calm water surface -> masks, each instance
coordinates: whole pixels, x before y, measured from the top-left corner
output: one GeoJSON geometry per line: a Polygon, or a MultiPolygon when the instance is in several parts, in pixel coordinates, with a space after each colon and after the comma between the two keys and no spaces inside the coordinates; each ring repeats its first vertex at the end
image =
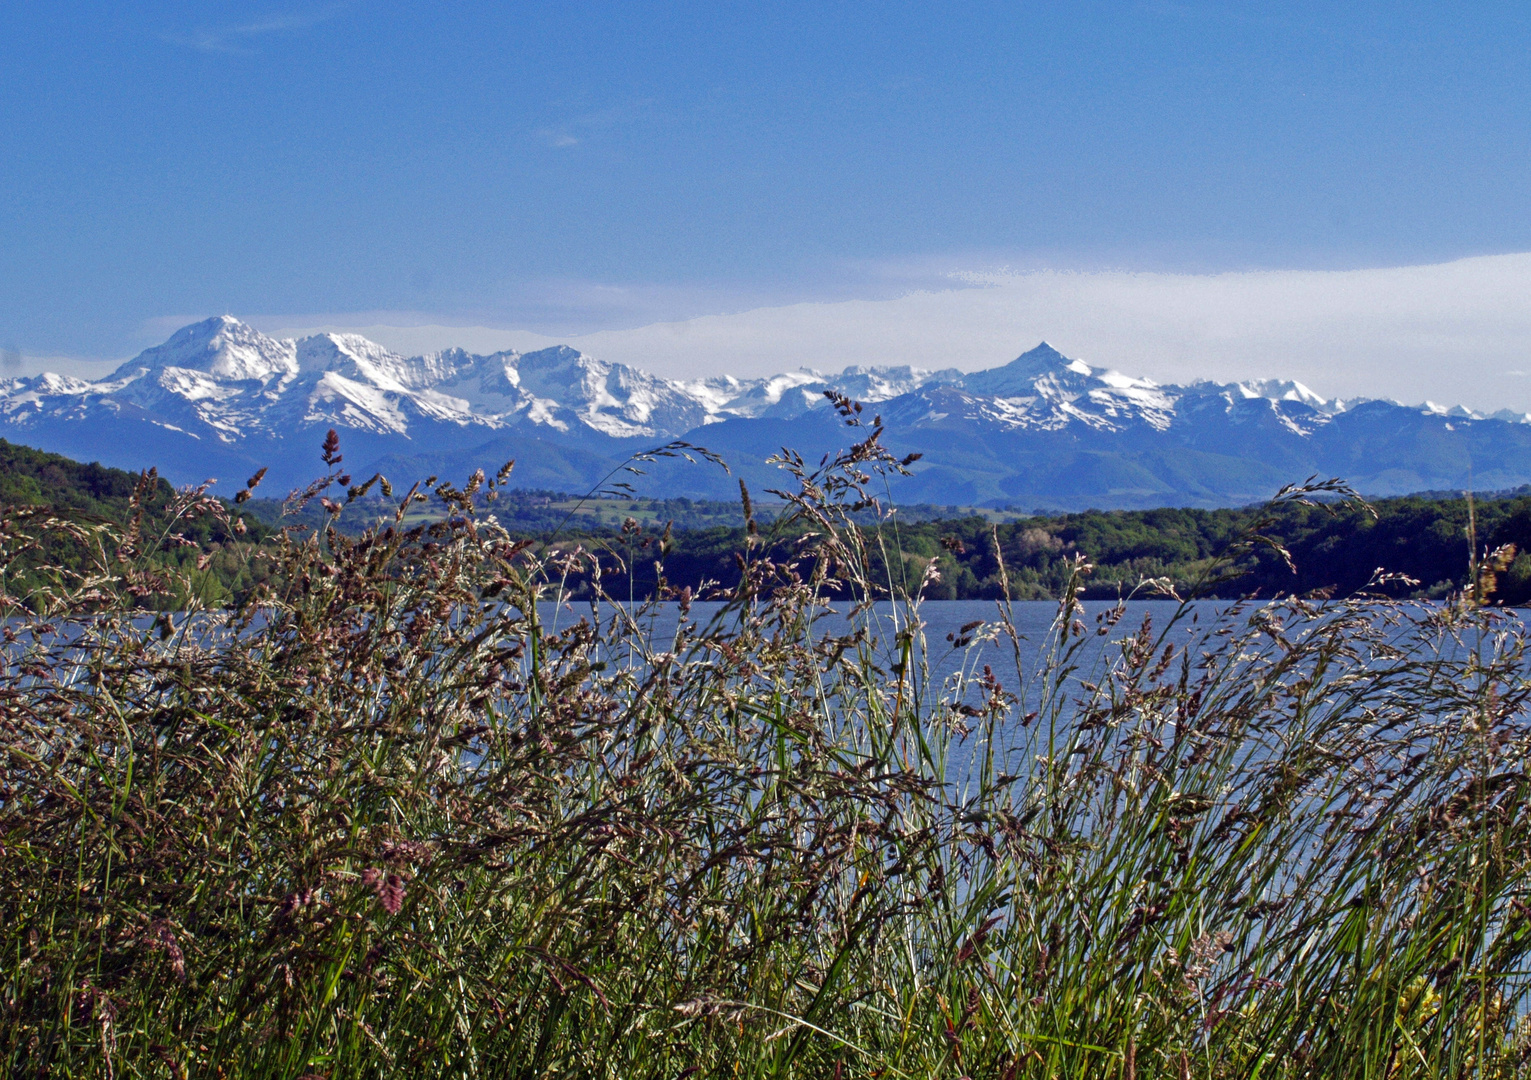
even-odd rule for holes
{"type": "MultiPolygon", "coordinates": [[[[986,601],[929,601],[918,608],[933,678],[943,678],[964,665],[991,663],[998,675],[1014,674],[1015,650],[1007,636],[981,646],[972,653],[951,648],[947,636],[958,637],[963,626],[973,623],[995,624],[1001,617],[996,602],[986,601]]],[[[1097,635],[1097,617],[1116,607],[1113,601],[1086,602],[1082,618],[1090,632],[1083,667],[1094,667],[1096,662],[1117,656],[1123,638],[1137,632],[1146,616],[1151,619],[1156,631],[1168,625],[1179,606],[1172,600],[1129,601],[1125,616],[1105,635],[1097,635]]],[[[1021,665],[1028,679],[1041,659],[1059,606],[1056,601],[1022,601],[1009,606],[1021,643],[1021,665]]],[[[910,610],[904,605],[877,604],[874,625],[879,655],[892,662],[895,635],[906,627],[910,610]]],[[[673,638],[681,618],[678,604],[662,604],[647,610],[641,625],[657,643],[673,638]]],[[[1228,601],[1205,601],[1192,606],[1196,622],[1188,615],[1169,637],[1179,646],[1205,627],[1205,623],[1233,605],[1228,601]]],[[[558,606],[548,605],[541,613],[544,624],[558,630],[593,614],[588,602],[558,606]]],[[[850,604],[835,604],[817,622],[820,635],[848,632],[850,604]]],[[[693,603],[688,619],[704,629],[723,607],[721,603],[693,603]]],[[[605,622],[616,616],[615,604],[601,605],[598,616],[605,622]]]]}

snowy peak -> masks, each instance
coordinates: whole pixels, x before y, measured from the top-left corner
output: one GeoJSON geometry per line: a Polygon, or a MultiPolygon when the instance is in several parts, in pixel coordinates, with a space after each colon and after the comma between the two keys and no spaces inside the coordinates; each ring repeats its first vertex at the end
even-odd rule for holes
{"type": "Polygon", "coordinates": [[[1260,398],[1276,401],[1296,401],[1318,409],[1330,408],[1333,404],[1317,394],[1300,382],[1285,380],[1265,379],[1267,380],[1255,380],[1232,384],[1233,390],[1246,398],[1260,398]]]}
{"type": "Polygon", "coordinates": [[[216,379],[232,381],[263,381],[273,377],[295,373],[297,369],[296,349],[293,341],[272,339],[226,314],[181,328],[163,345],[147,350],[118,370],[119,376],[141,369],[179,368],[203,372],[216,379]]]}
{"type": "Polygon", "coordinates": [[[507,374],[529,400],[545,405],[563,406],[580,424],[615,438],[646,437],[680,433],[708,422],[708,405],[679,384],[658,378],[638,369],[595,359],[567,346],[558,346],[522,355],[507,374]]]}
{"type": "Polygon", "coordinates": [[[857,400],[867,403],[879,403],[914,391],[924,386],[959,381],[963,374],[957,369],[928,370],[909,366],[866,366],[856,365],[847,367],[838,375],[826,378],[827,385],[857,400]]]}
{"type": "Polygon", "coordinates": [[[427,388],[439,380],[424,357],[406,359],[359,335],[326,333],[303,339],[295,343],[299,371],[305,375],[319,378],[332,374],[394,393],[406,393],[427,388]]]}
{"type": "Polygon", "coordinates": [[[1004,366],[973,373],[961,377],[960,382],[964,388],[976,393],[999,397],[1025,397],[1035,395],[1037,380],[1047,380],[1059,386],[1076,384],[1080,378],[1089,378],[1094,370],[1081,361],[1070,360],[1045,341],[1004,366]]]}
{"type": "Polygon", "coordinates": [[[560,399],[571,394],[583,399],[601,395],[602,386],[613,371],[613,365],[594,359],[568,346],[555,346],[520,356],[515,365],[517,385],[533,394],[560,399]]]}
{"type": "Polygon", "coordinates": [[[1042,375],[1054,370],[1082,364],[1081,361],[1072,360],[1044,341],[1022,354],[1002,368],[992,370],[999,371],[1006,371],[1018,374],[1028,372],[1033,375],[1042,375]]]}
{"type": "Polygon", "coordinates": [[[438,390],[458,395],[471,402],[478,411],[502,411],[509,406],[508,401],[519,396],[517,364],[521,355],[513,351],[503,351],[486,356],[472,355],[459,347],[420,357],[418,361],[438,390]]]}

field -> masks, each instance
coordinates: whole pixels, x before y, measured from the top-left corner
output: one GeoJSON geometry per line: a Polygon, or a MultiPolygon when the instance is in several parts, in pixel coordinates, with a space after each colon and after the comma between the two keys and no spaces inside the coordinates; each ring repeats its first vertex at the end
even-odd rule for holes
{"type": "MultiPolygon", "coordinates": [[[[933,559],[907,584],[891,532],[865,523],[869,490],[900,466],[863,430],[864,440],[817,469],[788,458],[789,498],[777,522],[757,522],[747,501],[738,575],[719,607],[656,638],[639,608],[570,601],[603,595],[607,563],[584,548],[533,543],[482,520],[483,477],[446,491],[450,513],[412,524],[419,489],[392,494],[394,517],[368,532],[275,532],[261,549],[268,565],[232,609],[196,587],[197,566],[159,557],[181,520],[232,529],[227,505],[189,491],[124,524],[10,509],[0,527],[6,577],[5,669],[0,675],[0,1052],[9,1076],[308,1077],[1509,1077],[1527,1074],[1531,880],[1525,639],[1518,618],[1485,604],[1512,551],[1471,563],[1466,586],[1433,605],[1364,594],[1237,605],[1210,621],[1189,602],[1165,625],[1126,623],[1122,606],[1079,618],[1090,567],[1075,557],[1038,662],[1017,641],[1002,543],[992,547],[1001,589],[991,617],[940,640],[923,634],[919,608],[941,570],[933,559]],[[895,633],[875,632],[871,603],[893,599],[902,620],[895,633]],[[821,620],[829,596],[859,605],[857,619],[821,620]]],[[[1317,498],[1352,500],[1341,484],[1288,490],[1180,590],[1211,586],[1271,544],[1257,526],[1317,498]]],[[[686,615],[703,589],[667,582],[658,543],[657,600],[686,615]]],[[[343,513],[338,463],[322,492],[343,513]]]]}

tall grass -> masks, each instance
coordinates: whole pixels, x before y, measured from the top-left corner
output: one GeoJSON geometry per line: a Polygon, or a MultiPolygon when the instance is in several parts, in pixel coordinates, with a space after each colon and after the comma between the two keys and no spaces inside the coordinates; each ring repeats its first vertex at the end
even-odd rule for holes
{"type": "MultiPolygon", "coordinates": [[[[900,469],[871,427],[860,444],[814,468],[786,454],[783,528],[810,527],[794,561],[772,562],[751,542],[741,585],[704,610],[688,591],[669,596],[684,617],[671,635],[644,605],[564,605],[571,582],[601,565],[579,546],[517,542],[476,512],[485,478],[445,491],[456,511],[444,522],[406,529],[403,512],[360,537],[291,531],[267,548],[271,584],[236,612],[198,609],[198,592],[149,561],[160,539],[13,515],[0,524],[1,559],[29,563],[27,595],[7,594],[0,701],[0,1053],[10,1076],[1394,1077],[1523,1075],[1530,935],[1525,641],[1516,620],[1470,602],[1423,608],[1365,599],[1244,604],[1212,619],[1188,604],[1167,625],[1129,624],[1124,604],[1085,612],[1072,589],[1034,663],[1006,604],[945,642],[927,639],[914,586],[871,579],[868,533],[855,524],[881,474],[900,469]],[[36,564],[59,531],[92,554],[81,573],[36,564]],[[186,601],[178,615],[144,615],[144,601],[170,592],[186,601]],[[851,616],[826,618],[826,592],[856,596],[851,616]]],[[[219,504],[189,492],[179,513],[222,514],[219,504]]],[[[662,564],[664,540],[630,545],[662,564]]]]}

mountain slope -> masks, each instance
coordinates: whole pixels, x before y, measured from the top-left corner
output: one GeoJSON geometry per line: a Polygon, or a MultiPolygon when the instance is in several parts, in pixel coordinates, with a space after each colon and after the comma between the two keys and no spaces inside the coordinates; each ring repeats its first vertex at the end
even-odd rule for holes
{"type": "MultiPolygon", "coordinates": [[[[681,437],[719,452],[755,487],[779,484],[781,475],[762,461],[785,445],[813,459],[850,438],[827,405],[825,390],[846,394],[881,413],[894,448],[926,455],[895,495],[905,500],[1049,508],[1229,505],[1261,499],[1283,483],[1315,473],[1344,476],[1366,492],[1382,495],[1432,488],[1511,487],[1531,481],[1531,425],[1525,418],[1374,400],[1326,400],[1295,381],[1162,385],[1072,360],[1044,343],[1003,366],[974,373],[901,367],[852,367],[833,375],[807,370],[758,379],[667,380],[561,346],[530,353],[470,354],[459,348],[407,359],[354,334],[278,341],[226,315],[188,326],[96,383],[49,374],[0,382],[0,433],[76,457],[132,468],[154,464],[177,483],[220,477],[228,489],[258,466],[270,466],[272,487],[297,487],[319,470],[317,448],[328,428],[337,428],[352,472],[455,475],[515,458],[524,484],[576,488],[594,484],[634,452],[681,437]]],[[[714,497],[734,490],[735,481],[718,470],[660,462],[642,482],[655,494],[714,497]]]]}

